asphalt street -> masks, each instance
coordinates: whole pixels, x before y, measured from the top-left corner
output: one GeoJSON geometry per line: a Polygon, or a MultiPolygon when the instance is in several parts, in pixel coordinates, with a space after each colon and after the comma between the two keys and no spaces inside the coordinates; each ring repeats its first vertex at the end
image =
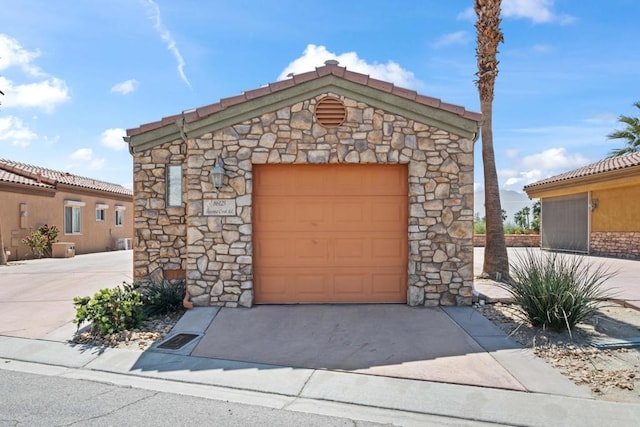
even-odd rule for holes
{"type": "Polygon", "coordinates": [[[31,426],[123,426],[127,425],[144,426],[268,426],[347,426],[370,427],[394,424],[424,426],[460,425],[465,426],[484,426],[489,424],[418,414],[401,414],[396,411],[381,411],[376,408],[361,408],[351,411],[347,408],[337,409],[326,408],[326,403],[309,401],[304,411],[292,410],[225,401],[217,397],[206,398],[207,390],[200,387],[192,390],[201,396],[193,396],[183,389],[184,394],[178,394],[146,388],[138,388],[103,382],[7,370],[8,361],[3,361],[0,368],[0,426],[26,425],[31,426]],[[351,412],[351,416],[344,417],[318,414],[313,412],[336,412],[345,414],[351,412]],[[379,418],[382,423],[363,420],[357,418],[379,418]]]}

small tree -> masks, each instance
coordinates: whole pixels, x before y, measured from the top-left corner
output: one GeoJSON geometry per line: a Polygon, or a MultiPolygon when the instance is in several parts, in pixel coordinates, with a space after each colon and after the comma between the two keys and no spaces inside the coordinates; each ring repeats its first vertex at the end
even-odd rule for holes
{"type": "Polygon", "coordinates": [[[529,217],[531,212],[531,208],[527,206],[526,206],[519,211],[515,213],[514,218],[515,221],[518,226],[522,228],[530,228],[530,224],[529,217]]]}
{"type": "Polygon", "coordinates": [[[540,232],[540,220],[541,206],[541,202],[542,201],[538,200],[533,204],[532,213],[533,211],[533,218],[531,224],[532,229],[538,233],[540,232]]]}
{"type": "Polygon", "coordinates": [[[31,232],[29,236],[26,237],[21,241],[30,248],[34,256],[40,258],[44,256],[52,256],[52,245],[57,241],[57,237],[59,233],[59,229],[55,226],[50,227],[46,224],[31,232]]]}
{"type": "MultiPolygon", "coordinates": [[[[634,117],[622,115],[618,119],[619,122],[626,125],[625,129],[615,131],[606,136],[610,139],[620,139],[625,141],[626,146],[616,149],[611,150],[608,157],[609,158],[622,156],[633,153],[640,152],[640,117],[634,117]]],[[[640,101],[633,103],[636,108],[640,109],[640,101]]]]}
{"type": "Polygon", "coordinates": [[[524,209],[521,210],[515,213],[514,218],[516,225],[517,225],[522,228],[526,228],[527,219],[524,212],[524,209]]]}

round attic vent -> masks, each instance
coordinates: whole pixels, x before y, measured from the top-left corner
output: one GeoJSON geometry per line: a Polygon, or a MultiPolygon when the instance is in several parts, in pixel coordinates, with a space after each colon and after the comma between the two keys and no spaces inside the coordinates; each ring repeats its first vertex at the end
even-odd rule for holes
{"type": "Polygon", "coordinates": [[[346,117],[346,109],[342,101],[337,98],[328,96],[323,98],[317,102],[314,115],[317,123],[322,126],[328,128],[337,128],[343,123],[346,117]]]}

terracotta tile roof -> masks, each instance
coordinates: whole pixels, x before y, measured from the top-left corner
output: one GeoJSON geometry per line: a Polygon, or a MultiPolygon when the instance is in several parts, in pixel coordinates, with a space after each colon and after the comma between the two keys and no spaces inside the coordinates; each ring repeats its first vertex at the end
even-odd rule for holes
{"type": "Polygon", "coordinates": [[[61,184],[101,191],[122,195],[133,196],[133,191],[122,186],[94,179],[71,174],[67,172],[63,172],[3,159],[0,159],[0,182],[7,182],[54,189],[57,184],[61,184]]]}
{"type": "Polygon", "coordinates": [[[550,177],[545,179],[528,185],[524,187],[525,191],[549,184],[564,181],[600,174],[608,172],[640,166],[640,153],[634,153],[629,155],[605,159],[588,165],[565,173],[550,177]]]}
{"type": "Polygon", "coordinates": [[[44,182],[39,182],[35,179],[24,176],[2,168],[0,165],[0,182],[5,182],[26,185],[37,187],[54,189],[55,186],[48,184],[44,182]]]}
{"type": "Polygon", "coordinates": [[[481,114],[466,110],[461,106],[443,102],[439,99],[418,94],[413,90],[397,87],[391,83],[372,78],[367,75],[349,71],[344,67],[338,66],[337,61],[326,61],[324,66],[318,67],[313,71],[293,75],[291,78],[271,83],[262,87],[248,91],[238,95],[222,99],[216,103],[183,112],[182,114],[166,117],[158,121],[141,125],[136,128],[127,129],[127,136],[133,136],[160,128],[170,123],[174,123],[177,118],[183,117],[187,123],[198,120],[235,105],[263,96],[278,92],[303,83],[328,75],[333,75],[354,83],[363,85],[401,97],[418,103],[448,111],[461,117],[476,121],[481,121],[481,114]]]}

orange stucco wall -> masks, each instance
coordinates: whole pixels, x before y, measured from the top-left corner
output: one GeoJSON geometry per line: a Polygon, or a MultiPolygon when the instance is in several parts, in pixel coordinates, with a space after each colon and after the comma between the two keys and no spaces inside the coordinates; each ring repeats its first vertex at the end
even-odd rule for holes
{"type": "Polygon", "coordinates": [[[5,249],[11,251],[10,260],[30,258],[31,253],[28,247],[20,242],[32,231],[45,224],[57,226],[61,231],[57,239],[61,242],[73,242],[77,254],[107,251],[115,248],[115,243],[118,238],[133,238],[133,203],[131,198],[97,194],[83,193],[78,194],[59,191],[46,195],[27,192],[5,191],[0,187],[0,221],[5,249]],[[65,200],[83,201],[82,213],[81,234],[69,235],[64,234],[64,204],[65,200]],[[96,221],[96,203],[107,204],[105,221],[96,221]],[[115,226],[115,210],[116,205],[125,207],[122,226],[115,226]],[[26,204],[26,216],[21,216],[21,204],[26,204]]]}
{"type": "Polygon", "coordinates": [[[630,187],[612,188],[605,190],[597,190],[591,192],[591,200],[593,201],[597,199],[598,207],[591,212],[591,231],[595,232],[608,231],[606,232],[640,231],[640,186],[630,187]]]}

